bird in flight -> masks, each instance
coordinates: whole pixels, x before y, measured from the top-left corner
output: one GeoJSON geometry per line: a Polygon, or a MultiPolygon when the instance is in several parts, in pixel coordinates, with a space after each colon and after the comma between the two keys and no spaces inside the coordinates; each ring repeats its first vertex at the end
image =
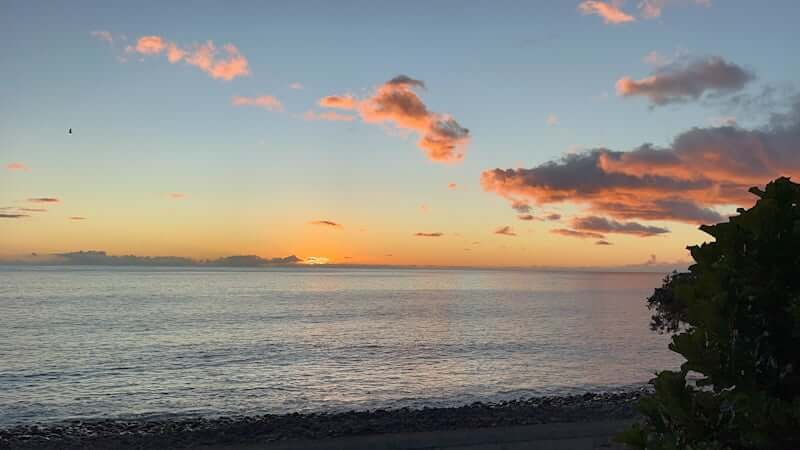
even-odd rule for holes
{"type": "Polygon", "coordinates": [[[72,135],[73,134],[72,129],[73,128],[69,128],[67,133],[68,135],[72,135]]]}

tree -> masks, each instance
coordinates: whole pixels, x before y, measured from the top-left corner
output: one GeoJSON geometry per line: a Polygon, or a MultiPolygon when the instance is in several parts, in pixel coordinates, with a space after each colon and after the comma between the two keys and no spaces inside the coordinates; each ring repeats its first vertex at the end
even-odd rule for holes
{"type": "Polygon", "coordinates": [[[638,407],[644,419],[619,436],[619,440],[634,448],[659,450],[676,449],[800,449],[800,185],[780,177],[767,185],[764,191],[752,187],[749,191],[759,197],[754,207],[740,210],[726,222],[700,228],[714,238],[714,242],[688,247],[695,262],[686,273],[672,273],[648,300],[648,306],[654,313],[650,326],[655,331],[674,334],[669,348],[686,358],[679,371],[662,371],[650,382],[654,387],[654,393],[641,399],[638,407]]]}

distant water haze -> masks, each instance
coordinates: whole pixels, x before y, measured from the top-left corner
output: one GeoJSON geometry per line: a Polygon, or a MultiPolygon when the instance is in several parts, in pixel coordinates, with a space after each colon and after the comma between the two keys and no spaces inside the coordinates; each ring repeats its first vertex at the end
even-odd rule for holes
{"type": "Polygon", "coordinates": [[[308,268],[235,269],[229,268],[52,267],[0,266],[0,427],[35,421],[50,422],[72,419],[275,413],[448,405],[531,396],[629,388],[647,382],[655,370],[678,367],[681,359],[667,350],[668,338],[650,332],[644,300],[661,281],[660,274],[635,273],[542,272],[521,270],[435,270],[308,268]]]}

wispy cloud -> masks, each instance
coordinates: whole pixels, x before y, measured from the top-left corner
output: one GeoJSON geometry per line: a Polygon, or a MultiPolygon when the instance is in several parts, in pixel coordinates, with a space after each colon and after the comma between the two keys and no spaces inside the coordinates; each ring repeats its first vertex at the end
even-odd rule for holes
{"type": "Polygon", "coordinates": [[[418,232],[414,234],[414,236],[419,237],[442,237],[444,234],[440,232],[418,232]]]}
{"type": "Polygon", "coordinates": [[[635,21],[634,17],[624,12],[620,7],[623,1],[617,0],[613,0],[608,2],[593,0],[587,0],[581,2],[578,6],[578,10],[585,15],[597,15],[603,19],[604,23],[609,24],[621,24],[635,21]]]}
{"type": "Polygon", "coordinates": [[[0,213],[0,219],[17,219],[26,218],[30,216],[26,214],[16,213],[0,213]]]}
{"type": "Polygon", "coordinates": [[[559,120],[558,116],[554,114],[549,114],[546,119],[546,122],[548,126],[554,126],[558,124],[559,120]]]}
{"type": "Polygon", "coordinates": [[[80,216],[71,216],[67,219],[74,221],[79,221],[86,220],[86,217],[80,216]]]}
{"type": "Polygon", "coordinates": [[[6,165],[6,169],[10,171],[30,171],[30,170],[25,164],[18,162],[13,162],[6,165]]]}
{"type": "Polygon", "coordinates": [[[595,242],[595,245],[606,246],[614,245],[610,242],[605,240],[599,240],[595,242]]]}
{"type": "Polygon", "coordinates": [[[205,72],[214,79],[220,79],[228,81],[250,74],[248,61],[234,44],[225,44],[219,50],[212,41],[185,47],[156,35],[140,36],[134,45],[126,46],[126,52],[149,56],[165,54],[170,63],[182,62],[196,67],[205,72]]]}
{"type": "Polygon", "coordinates": [[[304,120],[311,121],[316,121],[320,120],[325,121],[334,121],[349,122],[355,120],[354,116],[343,114],[333,111],[317,112],[310,110],[304,113],[302,117],[304,120]]]}
{"type": "Polygon", "coordinates": [[[597,239],[603,239],[604,237],[603,235],[598,233],[586,231],[579,231],[567,229],[555,229],[550,231],[552,233],[568,237],[572,237],[584,239],[588,238],[597,239]]]}
{"type": "Polygon", "coordinates": [[[90,34],[93,37],[110,44],[113,43],[113,36],[111,32],[107,31],[97,30],[99,31],[91,31],[90,34]]]}
{"type": "Polygon", "coordinates": [[[298,82],[294,82],[289,84],[289,88],[292,89],[296,90],[300,90],[304,89],[304,85],[298,82]]]}
{"type": "Polygon", "coordinates": [[[330,227],[337,228],[342,228],[344,227],[340,224],[336,222],[328,220],[317,220],[309,222],[312,225],[317,225],[330,227]]]}
{"type": "Polygon", "coordinates": [[[188,196],[187,194],[180,192],[170,192],[166,194],[169,198],[177,200],[181,200],[187,198],[188,196]]]}
{"type": "Polygon", "coordinates": [[[451,189],[456,189],[457,187],[457,183],[451,182],[452,183],[448,183],[448,188],[451,189]]]}
{"type": "Polygon", "coordinates": [[[616,88],[618,95],[625,97],[636,96],[642,96],[648,98],[651,104],[655,106],[700,99],[704,94],[721,95],[738,91],[744,88],[747,83],[755,79],[754,75],[747,70],[735,64],[716,56],[704,57],[658,67],[654,73],[648,77],[636,80],[626,76],[617,81],[616,88]]]}
{"type": "MultiPolygon", "coordinates": [[[[669,4],[682,3],[677,0],[641,0],[638,5],[638,8],[644,18],[651,19],[656,18],[661,16],[664,8],[669,4]]],[[[690,3],[707,7],[711,6],[711,0],[689,0],[690,3]]],[[[681,2],[686,4],[686,1],[681,2]]]]}
{"type": "Polygon", "coordinates": [[[513,230],[511,226],[502,226],[494,231],[494,235],[495,234],[510,236],[515,236],[517,235],[513,230]]]}
{"type": "Polygon", "coordinates": [[[60,203],[60,199],[52,197],[38,197],[36,198],[28,198],[27,201],[33,203],[46,203],[55,204],[60,203]]]}
{"type": "Polygon", "coordinates": [[[271,111],[283,111],[283,106],[277,98],[269,95],[264,95],[256,97],[245,97],[237,95],[233,97],[231,102],[233,106],[253,106],[262,108],[271,111]]]}
{"type": "Polygon", "coordinates": [[[469,140],[469,131],[459,125],[457,121],[448,115],[429,111],[415,91],[425,87],[424,82],[403,75],[399,75],[378,87],[370,97],[363,99],[358,99],[348,94],[323,97],[318,104],[323,107],[356,111],[364,122],[378,124],[388,123],[399,129],[414,131],[421,137],[417,144],[427,155],[430,160],[438,162],[452,162],[462,160],[469,140]]]}

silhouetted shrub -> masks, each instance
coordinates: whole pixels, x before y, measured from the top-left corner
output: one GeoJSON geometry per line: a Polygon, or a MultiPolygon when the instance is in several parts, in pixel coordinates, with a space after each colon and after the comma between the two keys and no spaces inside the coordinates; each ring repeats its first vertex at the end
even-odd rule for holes
{"type": "Polygon", "coordinates": [[[643,398],[638,406],[645,419],[619,436],[621,441],[635,449],[800,449],[800,186],[783,177],[767,184],[765,191],[753,188],[749,191],[760,198],[750,210],[741,209],[728,222],[700,227],[716,241],[688,248],[695,262],[686,273],[672,273],[647,301],[654,314],[650,327],[655,331],[674,333],[669,348],[687,359],[679,371],[661,371],[652,381],[654,394],[643,398]],[[690,371],[697,380],[686,382],[690,371]]]}

